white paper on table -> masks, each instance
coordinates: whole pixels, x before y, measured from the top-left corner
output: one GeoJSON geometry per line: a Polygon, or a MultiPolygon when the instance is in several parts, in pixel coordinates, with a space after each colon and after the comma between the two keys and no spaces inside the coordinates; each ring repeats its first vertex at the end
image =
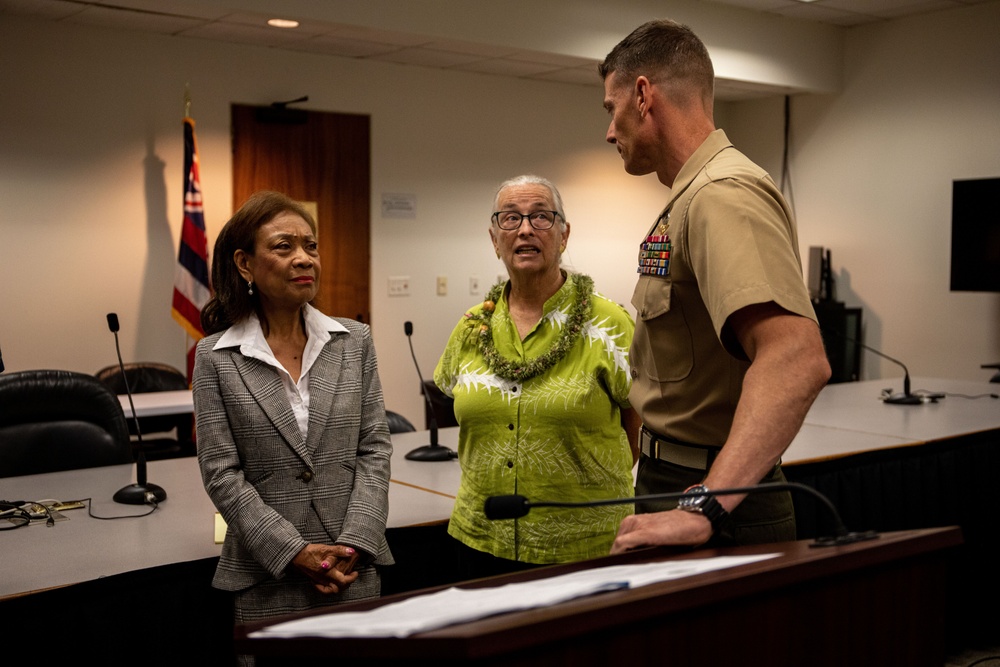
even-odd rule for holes
{"type": "Polygon", "coordinates": [[[777,556],[772,554],[680,560],[643,564],[600,567],[547,578],[489,588],[462,589],[453,587],[438,592],[415,596],[366,611],[324,614],[273,625],[250,634],[250,638],[322,637],[326,638],[401,637],[499,614],[552,605],[576,598],[613,590],[633,588],[756,562],[777,556]]]}

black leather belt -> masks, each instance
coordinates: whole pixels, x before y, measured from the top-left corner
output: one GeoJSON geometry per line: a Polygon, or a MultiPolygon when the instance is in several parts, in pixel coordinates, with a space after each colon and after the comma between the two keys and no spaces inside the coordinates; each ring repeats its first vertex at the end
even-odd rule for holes
{"type": "Polygon", "coordinates": [[[680,443],[673,439],[669,439],[654,432],[643,426],[640,432],[640,449],[642,453],[649,457],[687,468],[708,471],[718,452],[718,448],[705,447],[680,443]]]}

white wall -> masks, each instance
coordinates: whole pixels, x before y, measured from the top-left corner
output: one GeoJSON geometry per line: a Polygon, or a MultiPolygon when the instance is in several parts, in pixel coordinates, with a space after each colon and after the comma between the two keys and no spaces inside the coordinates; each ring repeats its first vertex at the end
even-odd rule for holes
{"type": "Polygon", "coordinates": [[[0,106],[0,249],[0,346],[7,369],[62,368],[91,373],[115,361],[114,341],[106,327],[105,314],[115,310],[120,316],[122,354],[126,360],[159,360],[183,368],[186,339],[169,314],[181,218],[183,96],[189,82],[200,152],[209,243],[231,213],[229,106],[232,102],[265,104],[309,94],[311,109],[369,114],[372,120],[372,321],[387,405],[422,425],[422,404],[402,322],[414,322],[414,345],[424,377],[430,377],[447,336],[464,311],[483,296],[469,294],[469,276],[479,277],[484,291],[502,270],[486,234],[494,187],[505,178],[528,171],[548,176],[561,187],[572,229],[567,259],[576,269],[591,273],[601,291],[626,304],[631,294],[636,243],[666,195],[654,178],[627,177],[613,148],[603,143],[606,121],[600,88],[538,82],[342,59],[5,17],[0,26],[0,84],[6,102],[0,106]],[[416,194],[419,212],[416,220],[381,219],[379,200],[381,192],[416,194]],[[387,277],[406,274],[412,278],[412,297],[387,297],[387,277]],[[434,295],[437,275],[449,277],[449,296],[434,295]]]}
{"type": "MultiPolygon", "coordinates": [[[[392,65],[4,17],[0,24],[0,223],[0,346],[9,371],[47,367],[92,372],[116,360],[104,313],[117,310],[122,323],[122,355],[128,360],[159,360],[183,367],[184,334],[169,316],[182,196],[181,124],[185,83],[190,84],[198,135],[210,243],[231,212],[229,106],[232,102],[263,104],[308,94],[310,109],[372,115],[372,321],[388,405],[420,425],[423,411],[401,322],[411,320],[420,368],[429,377],[451,327],[477,296],[468,294],[468,277],[477,276],[485,290],[500,270],[485,231],[494,186],[509,175],[533,170],[560,184],[573,228],[567,262],[590,274],[604,293],[626,304],[632,291],[636,244],[668,195],[653,177],[627,177],[613,149],[602,142],[606,125],[599,89],[392,65]],[[378,198],[383,191],[416,194],[419,217],[409,221],[381,219],[378,198]],[[385,291],[389,275],[410,275],[413,296],[389,299],[385,291]],[[449,277],[449,296],[434,295],[436,275],[449,277]],[[525,101],[511,108],[496,107],[500,94],[525,101]]],[[[792,178],[803,252],[810,244],[831,247],[840,297],[865,309],[868,343],[907,363],[912,374],[986,379],[978,364],[1000,360],[1000,296],[947,292],[951,179],[1000,175],[1000,47],[990,27],[998,24],[1000,5],[994,3],[847,30],[843,92],[835,95],[798,95],[792,102],[792,178]]],[[[735,142],[780,178],[782,102],[776,99],[723,105],[717,118],[735,142]]],[[[867,360],[865,377],[899,377],[896,366],[867,360]]]]}
{"type": "MultiPolygon", "coordinates": [[[[1000,4],[993,3],[852,29],[848,32],[843,90],[837,95],[795,96],[792,106],[792,174],[802,250],[814,244],[830,248],[838,296],[849,305],[864,307],[866,343],[905,363],[911,374],[987,381],[993,371],[981,370],[980,364],[1000,362],[1000,294],[949,292],[952,180],[1000,176],[1000,17],[1000,4]]],[[[863,378],[900,377],[899,367],[872,354],[864,354],[863,378]]]]}

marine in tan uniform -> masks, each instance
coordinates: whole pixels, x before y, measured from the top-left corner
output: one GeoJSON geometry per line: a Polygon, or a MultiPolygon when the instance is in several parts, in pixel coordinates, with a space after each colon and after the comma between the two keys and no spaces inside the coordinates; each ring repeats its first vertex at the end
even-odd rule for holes
{"type": "MultiPolygon", "coordinates": [[[[779,459],[797,432],[813,400],[830,377],[830,370],[802,274],[792,213],[769,175],[734,148],[713,120],[714,71],[705,46],[687,27],[663,19],[642,24],[611,51],[600,68],[605,85],[604,105],[611,118],[606,141],[616,145],[628,174],[655,174],[670,191],[670,200],[640,246],[639,279],[633,298],[638,318],[631,352],[633,383],[630,401],[643,420],[636,494],[749,486],[760,482],[783,481],[779,459]]],[[[677,504],[642,505],[622,523],[612,553],[657,544],[748,543],[795,539],[794,511],[788,494],[689,496],[677,504]]]]}

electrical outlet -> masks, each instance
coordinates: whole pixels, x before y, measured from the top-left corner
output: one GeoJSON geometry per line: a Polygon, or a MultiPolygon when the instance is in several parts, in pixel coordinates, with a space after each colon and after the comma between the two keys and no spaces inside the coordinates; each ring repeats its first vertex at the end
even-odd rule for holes
{"type": "Polygon", "coordinates": [[[437,296],[446,296],[448,291],[447,278],[446,276],[437,276],[437,296]]]}
{"type": "Polygon", "coordinates": [[[388,279],[388,296],[410,296],[410,276],[390,276],[388,279]]]}
{"type": "Polygon", "coordinates": [[[478,277],[470,277],[469,282],[469,291],[470,295],[476,296],[480,294],[480,282],[478,277]]]}

